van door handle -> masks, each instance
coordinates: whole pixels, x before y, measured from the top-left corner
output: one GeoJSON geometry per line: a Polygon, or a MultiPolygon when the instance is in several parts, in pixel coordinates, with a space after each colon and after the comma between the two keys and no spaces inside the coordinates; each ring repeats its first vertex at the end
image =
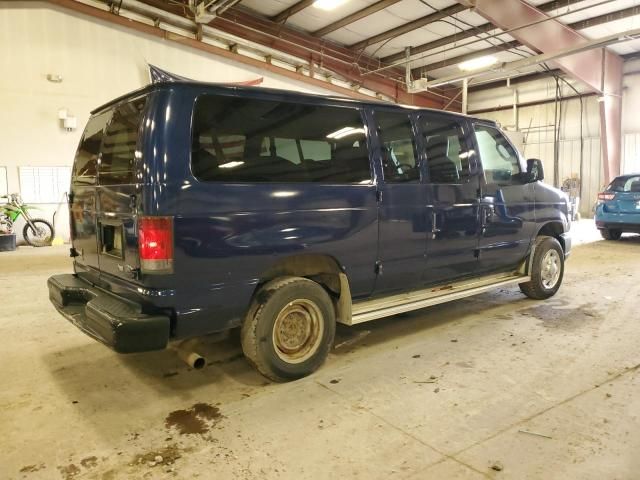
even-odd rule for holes
{"type": "Polygon", "coordinates": [[[437,212],[434,210],[432,210],[431,215],[431,229],[432,239],[435,239],[437,234],[442,230],[437,227],[437,212]]]}
{"type": "Polygon", "coordinates": [[[485,227],[490,223],[492,219],[495,214],[495,209],[493,205],[482,205],[481,208],[481,227],[485,227]]]}

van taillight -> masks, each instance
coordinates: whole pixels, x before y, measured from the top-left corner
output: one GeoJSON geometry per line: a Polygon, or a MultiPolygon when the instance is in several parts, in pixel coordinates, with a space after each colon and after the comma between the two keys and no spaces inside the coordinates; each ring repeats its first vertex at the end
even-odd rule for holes
{"type": "Polygon", "coordinates": [[[614,199],[616,194],[615,193],[607,192],[600,192],[602,193],[598,193],[598,200],[603,201],[609,201],[614,199]]]}
{"type": "Polygon", "coordinates": [[[138,239],[141,270],[144,273],[159,274],[173,273],[173,217],[140,217],[138,221],[138,239]]]}

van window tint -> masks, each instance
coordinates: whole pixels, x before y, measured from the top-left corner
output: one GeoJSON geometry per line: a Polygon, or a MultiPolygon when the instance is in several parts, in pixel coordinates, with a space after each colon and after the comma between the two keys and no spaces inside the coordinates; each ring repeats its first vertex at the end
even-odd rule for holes
{"type": "Polygon", "coordinates": [[[96,183],[97,167],[97,161],[103,136],[104,128],[110,117],[109,111],[101,114],[91,117],[85,128],[83,135],[77,150],[74,162],[72,178],[72,183],[92,185],[96,183]]]}
{"type": "Polygon", "coordinates": [[[192,156],[192,171],[195,177],[202,181],[239,182],[315,182],[338,183],[371,183],[371,177],[365,133],[361,115],[357,109],[308,105],[293,103],[245,98],[204,95],[197,99],[194,114],[192,156]],[[226,138],[234,138],[238,142],[233,151],[217,146],[226,138]]]}
{"type": "Polygon", "coordinates": [[[416,159],[416,152],[411,123],[409,116],[405,113],[377,111],[375,116],[382,145],[382,160],[385,182],[398,182],[417,181],[420,175],[416,159]]]}
{"type": "Polygon", "coordinates": [[[512,179],[521,173],[521,169],[517,152],[509,143],[501,132],[496,128],[480,125],[474,125],[474,129],[486,181],[489,184],[508,184],[512,183],[512,179]]]}
{"type": "Polygon", "coordinates": [[[102,154],[99,167],[99,183],[104,185],[125,184],[135,183],[136,148],[140,123],[146,100],[146,96],[116,108],[106,130],[102,147],[102,154]]]}
{"type": "Polygon", "coordinates": [[[460,184],[468,182],[470,178],[470,153],[466,143],[462,125],[455,119],[442,116],[421,116],[419,124],[424,141],[430,183],[441,184],[460,184]]]}

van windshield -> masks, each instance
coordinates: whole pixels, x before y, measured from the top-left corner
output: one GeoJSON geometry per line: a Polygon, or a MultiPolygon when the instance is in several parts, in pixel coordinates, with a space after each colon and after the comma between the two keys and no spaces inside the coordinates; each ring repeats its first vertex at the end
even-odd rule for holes
{"type": "Polygon", "coordinates": [[[371,183],[371,177],[365,131],[360,111],[354,108],[334,107],[245,98],[204,95],[197,100],[194,114],[192,148],[192,171],[195,177],[202,181],[239,182],[315,182],[338,183],[371,183]]]}

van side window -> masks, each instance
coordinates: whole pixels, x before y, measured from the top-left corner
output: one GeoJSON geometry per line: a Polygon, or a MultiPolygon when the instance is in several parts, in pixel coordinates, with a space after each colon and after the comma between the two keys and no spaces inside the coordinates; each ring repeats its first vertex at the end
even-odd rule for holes
{"type": "Polygon", "coordinates": [[[136,150],[139,128],[146,101],[146,96],[120,106],[115,110],[106,130],[101,151],[102,155],[99,166],[99,183],[103,185],[130,184],[136,182],[135,175],[136,150]]]}
{"type": "MultiPolygon", "coordinates": [[[[476,139],[487,184],[512,184],[515,176],[516,179],[521,172],[518,154],[500,131],[496,128],[476,124],[474,127],[476,139]]],[[[514,183],[521,183],[518,180],[514,183]]]]}
{"type": "Polygon", "coordinates": [[[419,168],[416,159],[416,151],[410,118],[406,113],[390,112],[381,110],[375,112],[375,118],[377,122],[382,152],[381,151],[383,169],[385,181],[391,183],[417,181],[420,177],[419,168]]]}
{"type": "Polygon", "coordinates": [[[97,171],[97,161],[103,137],[104,129],[111,115],[110,111],[91,117],[86,127],[79,145],[74,162],[72,178],[72,182],[76,184],[94,185],[96,183],[97,171]]]}
{"type": "Polygon", "coordinates": [[[470,178],[470,153],[464,134],[462,126],[458,120],[444,116],[420,116],[419,125],[424,141],[430,183],[439,184],[460,184],[468,182],[470,178]]]}
{"type": "Polygon", "coordinates": [[[267,100],[209,95],[203,95],[197,99],[194,112],[192,139],[192,173],[199,181],[236,182],[283,182],[372,183],[364,124],[360,111],[354,108],[333,107],[267,100]]]}

